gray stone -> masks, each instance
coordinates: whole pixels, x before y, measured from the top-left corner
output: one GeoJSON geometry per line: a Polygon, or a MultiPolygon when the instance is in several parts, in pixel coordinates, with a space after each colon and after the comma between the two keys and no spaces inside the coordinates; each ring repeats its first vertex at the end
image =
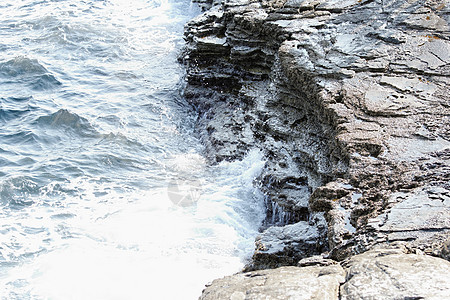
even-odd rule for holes
{"type": "Polygon", "coordinates": [[[424,255],[406,254],[401,249],[376,249],[353,257],[347,262],[344,265],[346,269],[346,281],[341,287],[341,299],[345,300],[368,299],[387,299],[450,299],[450,278],[448,275],[450,271],[450,262],[446,261],[442,259],[424,255]]]}
{"type": "Polygon", "coordinates": [[[436,14],[430,12],[426,14],[414,14],[410,17],[406,19],[405,19],[404,23],[413,28],[425,29],[441,31],[444,32],[449,30],[449,27],[447,22],[443,19],[436,15],[436,14]]]}
{"type": "Polygon", "coordinates": [[[241,300],[268,300],[283,299],[310,300],[314,299],[319,300],[338,300],[339,286],[343,281],[345,272],[339,265],[331,265],[329,266],[312,266],[300,268],[298,267],[283,267],[275,269],[250,272],[238,274],[215,280],[203,292],[200,300],[222,300],[226,299],[241,300]]]}
{"type": "Polygon", "coordinates": [[[425,253],[448,259],[448,219],[450,156],[450,97],[448,91],[450,76],[449,8],[445,1],[437,0],[412,1],[390,0],[338,1],[334,0],[199,0],[205,8],[212,7],[185,27],[186,49],[181,59],[187,67],[185,96],[199,113],[198,126],[209,163],[242,158],[249,149],[260,148],[265,155],[266,163],[260,177],[254,182],[266,196],[266,216],[253,258],[248,269],[294,265],[311,255],[325,256],[324,252],[329,251],[329,257],[341,261],[380,245],[384,246],[400,241],[410,252],[425,253]],[[324,221],[311,222],[318,212],[324,221]]]}
{"type": "Polygon", "coordinates": [[[429,96],[433,94],[436,90],[436,86],[428,82],[423,81],[416,77],[412,78],[399,77],[387,76],[382,76],[379,83],[389,85],[402,92],[415,92],[424,94],[429,96]]]}
{"type": "Polygon", "coordinates": [[[399,94],[391,90],[387,90],[381,87],[374,87],[365,93],[365,97],[364,102],[367,113],[374,116],[404,116],[408,114],[407,109],[417,101],[413,96],[399,94]]]}
{"type": "Polygon", "coordinates": [[[445,251],[450,235],[450,199],[447,195],[450,191],[440,188],[430,188],[426,189],[419,189],[414,194],[398,193],[392,194],[389,200],[391,203],[395,203],[392,208],[375,218],[370,219],[368,223],[369,228],[376,231],[379,237],[388,242],[405,241],[408,247],[448,259],[448,256],[445,251]]]}
{"type": "Polygon", "coordinates": [[[439,198],[430,198],[429,194],[422,190],[421,190],[414,194],[397,193],[391,196],[398,199],[404,197],[403,201],[395,205],[387,212],[377,217],[382,220],[382,225],[378,227],[378,230],[387,232],[400,231],[450,229],[450,199],[446,198],[441,199],[439,198]]]}
{"type": "Polygon", "coordinates": [[[297,266],[301,267],[314,266],[326,266],[333,265],[337,264],[337,262],[331,259],[327,259],[322,256],[314,256],[306,258],[305,258],[299,261],[297,265],[297,266]]]}
{"type": "Polygon", "coordinates": [[[326,245],[323,241],[326,230],[326,223],[322,216],[316,215],[314,220],[307,222],[304,221],[293,224],[282,226],[273,226],[268,228],[260,235],[256,239],[256,249],[253,257],[253,261],[252,265],[248,267],[249,270],[254,269],[270,268],[288,265],[295,265],[300,259],[321,253],[326,249],[326,245]]]}

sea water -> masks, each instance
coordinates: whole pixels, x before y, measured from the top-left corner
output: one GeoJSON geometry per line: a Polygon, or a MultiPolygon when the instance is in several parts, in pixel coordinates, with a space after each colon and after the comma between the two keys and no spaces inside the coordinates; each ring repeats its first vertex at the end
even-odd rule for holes
{"type": "Polygon", "coordinates": [[[253,253],[255,236],[263,217],[263,197],[252,185],[264,165],[261,153],[254,149],[242,160],[212,166],[206,162],[196,127],[196,114],[182,96],[184,70],[177,62],[177,56],[183,46],[183,25],[200,11],[187,0],[2,0],[0,6],[0,299],[196,299],[209,281],[239,271],[253,253]]]}

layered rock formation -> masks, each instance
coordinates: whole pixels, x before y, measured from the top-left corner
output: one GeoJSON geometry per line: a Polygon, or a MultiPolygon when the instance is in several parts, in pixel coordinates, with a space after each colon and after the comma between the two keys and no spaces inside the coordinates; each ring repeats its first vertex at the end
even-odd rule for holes
{"type": "MultiPolygon", "coordinates": [[[[257,241],[253,260],[247,267],[248,271],[297,264],[302,258],[320,255],[339,261],[349,260],[355,262],[343,264],[348,274],[360,262],[355,257],[375,247],[403,247],[400,256],[407,260],[413,256],[403,253],[424,253],[449,260],[450,202],[450,107],[448,87],[450,73],[449,4],[442,0],[397,1],[389,0],[204,0],[201,4],[206,11],[186,26],[186,51],[181,59],[187,66],[187,84],[185,96],[200,113],[199,126],[204,129],[203,138],[211,163],[242,158],[248,149],[256,147],[264,151],[268,162],[257,183],[266,195],[267,217],[257,241]]],[[[341,293],[350,290],[352,275],[341,287],[341,293]]],[[[366,298],[348,291],[350,299],[366,298]]],[[[430,263],[439,264],[437,257],[430,263]]]]}

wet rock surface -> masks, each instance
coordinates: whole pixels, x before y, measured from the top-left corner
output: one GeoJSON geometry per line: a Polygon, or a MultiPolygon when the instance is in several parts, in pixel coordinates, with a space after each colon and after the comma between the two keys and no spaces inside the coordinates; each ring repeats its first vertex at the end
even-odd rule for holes
{"type": "Polygon", "coordinates": [[[256,249],[252,259],[257,263],[248,265],[246,270],[272,268],[280,266],[294,265],[303,258],[308,257],[322,253],[327,249],[326,241],[327,225],[322,215],[315,215],[309,222],[303,221],[283,226],[271,226],[260,234],[256,239],[256,249]]]}
{"type": "Polygon", "coordinates": [[[449,4],[441,0],[398,1],[388,0],[359,1],[307,0],[206,0],[201,2],[205,12],[185,26],[186,50],[180,58],[187,68],[185,96],[198,111],[207,155],[211,163],[242,158],[249,149],[257,147],[264,151],[267,162],[257,184],[266,195],[267,217],[256,243],[256,250],[248,270],[297,264],[302,259],[320,254],[340,262],[381,245],[400,243],[411,253],[423,253],[449,260],[450,202],[450,94],[448,89],[450,78],[449,4]],[[326,222],[313,221],[319,213],[326,222]]]}

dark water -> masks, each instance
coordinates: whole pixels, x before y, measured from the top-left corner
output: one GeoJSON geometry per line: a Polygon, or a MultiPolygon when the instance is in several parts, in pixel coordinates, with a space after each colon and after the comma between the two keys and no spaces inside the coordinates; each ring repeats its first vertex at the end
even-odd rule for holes
{"type": "Polygon", "coordinates": [[[4,299],[196,299],[205,283],[215,278],[238,271],[252,251],[254,235],[263,215],[261,197],[251,184],[263,165],[260,153],[252,151],[244,161],[207,167],[201,154],[203,149],[195,133],[195,114],[182,97],[183,71],[176,58],[183,44],[182,34],[184,24],[199,12],[189,1],[159,0],[3,0],[0,4],[0,296],[4,299]]]}

